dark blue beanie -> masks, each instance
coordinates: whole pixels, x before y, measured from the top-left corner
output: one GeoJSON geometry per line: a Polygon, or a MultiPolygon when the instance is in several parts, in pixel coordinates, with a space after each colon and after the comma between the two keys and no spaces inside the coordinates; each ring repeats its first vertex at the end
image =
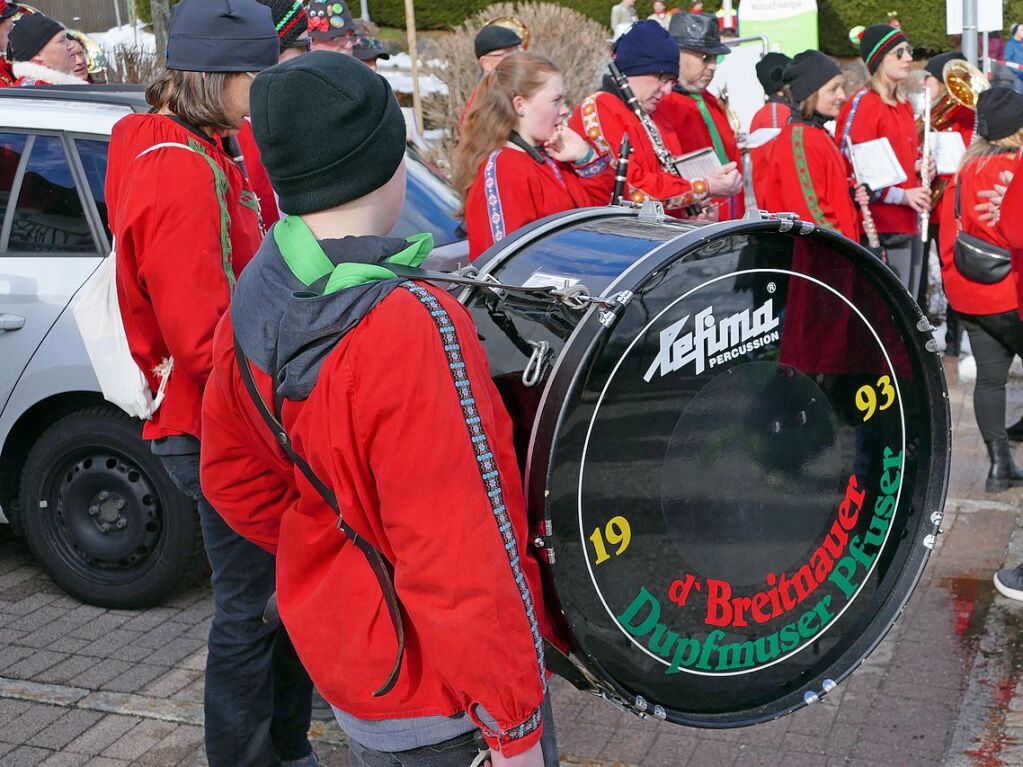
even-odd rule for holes
{"type": "Polygon", "coordinates": [[[677,78],[679,73],[679,48],[668,32],[656,20],[643,20],[633,25],[617,42],[614,48],[613,57],[615,63],[623,74],[627,76],[670,74],[677,78]]]}
{"type": "Polygon", "coordinates": [[[166,69],[201,72],[258,72],[277,63],[280,52],[280,43],[270,8],[254,0],[183,0],[172,9],[168,27],[166,69]]]}

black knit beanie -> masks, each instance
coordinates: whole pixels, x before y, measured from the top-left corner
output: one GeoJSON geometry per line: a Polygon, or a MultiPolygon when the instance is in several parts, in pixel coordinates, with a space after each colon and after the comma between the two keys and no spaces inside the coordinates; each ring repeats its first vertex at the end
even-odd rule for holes
{"type": "Polygon", "coordinates": [[[355,58],[330,51],[315,51],[266,70],[254,79],[250,93],[252,128],[261,157],[285,213],[297,215],[321,211],[362,197],[386,184],[396,171],[405,153],[406,127],[400,108],[387,81],[355,58]]]}
{"type": "Polygon", "coordinates": [[[308,18],[302,0],[258,0],[261,4],[270,7],[272,17],[282,48],[288,47],[297,40],[302,33],[306,32],[308,25],[308,18]]]}
{"type": "Polygon", "coordinates": [[[837,75],[841,75],[841,69],[835,61],[826,55],[816,50],[808,50],[797,54],[789,65],[784,69],[783,79],[789,87],[794,102],[798,104],[809,97],[837,75]]]}
{"type": "Polygon", "coordinates": [[[885,24],[869,26],[863,33],[860,39],[860,51],[861,57],[871,75],[876,71],[885,55],[901,43],[908,42],[902,31],[885,24]]]}
{"type": "Polygon", "coordinates": [[[173,70],[204,72],[257,72],[275,64],[280,56],[280,42],[269,8],[255,0],[183,0],[173,8],[169,21],[166,69],[173,70]]]}
{"type": "Polygon", "coordinates": [[[783,74],[785,67],[793,60],[781,52],[768,52],[755,66],[757,77],[767,95],[773,94],[781,90],[784,85],[783,74]]]}
{"type": "Polygon", "coordinates": [[[960,51],[952,51],[939,54],[930,58],[924,68],[927,73],[939,80],[943,80],[943,71],[944,67],[949,61],[958,60],[967,61],[966,57],[960,51]]]}
{"type": "Polygon", "coordinates": [[[994,141],[1011,136],[1023,128],[1023,97],[1011,88],[996,86],[980,93],[977,103],[977,131],[985,140],[994,141]]]}
{"type": "Polygon", "coordinates": [[[40,13],[26,13],[17,20],[9,34],[9,48],[12,61],[26,62],[30,60],[56,35],[64,31],[64,27],[59,23],[40,13]]]}

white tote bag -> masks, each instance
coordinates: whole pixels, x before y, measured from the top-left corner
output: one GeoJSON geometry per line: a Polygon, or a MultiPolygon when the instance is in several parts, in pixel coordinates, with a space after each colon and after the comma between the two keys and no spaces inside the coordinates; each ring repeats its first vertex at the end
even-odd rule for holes
{"type": "Polygon", "coordinates": [[[116,243],[114,249],[98,268],[91,282],[83,291],[74,310],[74,317],[105,399],[119,407],[133,417],[149,420],[163,401],[165,387],[174,362],[167,358],[154,373],[161,379],[155,397],[146,379],[131,354],[123,324],[118,302],[116,282],[116,243]]]}

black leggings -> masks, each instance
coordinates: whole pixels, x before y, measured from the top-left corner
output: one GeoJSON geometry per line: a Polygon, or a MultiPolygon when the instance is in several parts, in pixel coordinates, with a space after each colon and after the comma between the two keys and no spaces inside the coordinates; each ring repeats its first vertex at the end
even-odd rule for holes
{"type": "Polygon", "coordinates": [[[968,333],[977,368],[977,377],[974,394],[974,408],[979,429],[986,442],[1006,437],[1006,387],[1009,369],[1014,356],[1023,356],[1023,323],[1014,309],[1000,314],[982,315],[959,314],[961,321],[968,333]]]}

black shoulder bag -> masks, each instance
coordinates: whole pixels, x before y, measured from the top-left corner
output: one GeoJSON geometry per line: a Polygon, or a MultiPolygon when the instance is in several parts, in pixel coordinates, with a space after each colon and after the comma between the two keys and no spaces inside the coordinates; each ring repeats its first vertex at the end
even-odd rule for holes
{"type": "Polygon", "coordinates": [[[1010,251],[995,245],[980,238],[961,231],[960,196],[961,184],[957,183],[955,191],[955,217],[960,229],[957,234],[953,249],[953,258],[955,266],[962,276],[971,281],[983,284],[995,284],[1006,278],[1011,270],[1011,260],[1010,251]]]}

